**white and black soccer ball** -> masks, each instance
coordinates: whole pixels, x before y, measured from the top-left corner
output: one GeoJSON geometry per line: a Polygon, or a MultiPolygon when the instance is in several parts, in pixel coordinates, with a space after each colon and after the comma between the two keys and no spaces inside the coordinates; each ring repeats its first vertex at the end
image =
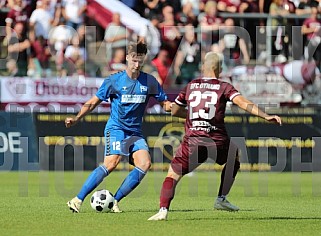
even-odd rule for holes
{"type": "Polygon", "coordinates": [[[106,212],[110,211],[114,204],[114,198],[112,193],[107,190],[99,190],[95,192],[94,192],[90,200],[91,207],[96,211],[99,212],[106,212]]]}

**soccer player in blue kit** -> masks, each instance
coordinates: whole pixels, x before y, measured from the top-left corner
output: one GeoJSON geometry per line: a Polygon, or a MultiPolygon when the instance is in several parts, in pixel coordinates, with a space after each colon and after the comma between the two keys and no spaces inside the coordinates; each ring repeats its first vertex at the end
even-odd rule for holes
{"type": "Polygon", "coordinates": [[[113,74],[106,78],[96,94],[84,104],[76,117],[67,117],[64,124],[68,128],[78,123],[80,119],[95,109],[101,102],[110,100],[111,106],[111,114],[104,131],[106,143],[104,163],[95,169],[86,180],[77,196],[66,203],[72,212],[79,213],[81,205],[87,195],[93,191],[103,180],[107,176],[114,170],[123,156],[129,157],[129,163],[134,165],[135,167],[127,176],[115,194],[115,199],[112,211],[116,213],[122,212],[119,208],[118,203],[138,186],[146,174],[151,165],[151,160],[148,146],[142,134],[142,121],[144,112],[149,99],[152,95],[158,101],[165,111],[171,111],[171,102],[167,101],[167,96],[155,78],[151,75],[140,71],[147,53],[147,48],[146,44],[142,42],[132,43],[128,45],[126,58],[127,64],[126,70],[113,74]]]}

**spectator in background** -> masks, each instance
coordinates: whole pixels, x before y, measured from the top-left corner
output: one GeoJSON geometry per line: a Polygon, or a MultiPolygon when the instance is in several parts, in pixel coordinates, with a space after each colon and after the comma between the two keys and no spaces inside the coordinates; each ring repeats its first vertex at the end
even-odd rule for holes
{"type": "Polygon", "coordinates": [[[64,57],[64,53],[67,46],[71,41],[74,33],[75,35],[75,30],[72,28],[66,25],[65,24],[64,18],[60,18],[60,20],[59,25],[55,27],[50,31],[49,36],[49,43],[52,53],[50,54],[55,55],[55,61],[57,73],[58,76],[62,76],[66,75],[64,70],[63,69],[64,57]]]}
{"type": "Polygon", "coordinates": [[[24,9],[26,10],[28,17],[29,19],[33,11],[36,7],[36,2],[38,1],[34,0],[23,0],[24,9]]]}
{"type": "Polygon", "coordinates": [[[198,15],[200,11],[199,10],[199,4],[200,4],[199,0],[181,0],[181,6],[183,6],[187,4],[187,3],[191,3],[192,4],[192,8],[194,13],[194,15],[198,15]]]}
{"type": "Polygon", "coordinates": [[[250,59],[246,43],[244,39],[239,37],[236,34],[235,29],[234,20],[230,18],[229,18],[227,19],[226,19],[224,24],[225,24],[223,32],[220,35],[219,46],[218,50],[224,55],[224,68],[222,69],[228,70],[236,65],[238,65],[242,63],[242,59],[244,64],[248,64],[250,60],[250,59]]]}
{"type": "Polygon", "coordinates": [[[217,7],[220,12],[237,13],[241,4],[241,1],[239,0],[218,0],[218,4],[217,7]]]}
{"type": "Polygon", "coordinates": [[[200,19],[200,23],[202,35],[202,42],[201,40],[202,45],[201,46],[206,50],[204,51],[209,51],[212,45],[213,44],[217,44],[219,40],[219,27],[223,25],[223,21],[221,17],[217,16],[217,3],[214,1],[208,1],[205,5],[205,9],[204,7],[205,12],[204,16],[200,19]]]}
{"type": "Polygon", "coordinates": [[[147,43],[148,47],[148,54],[147,56],[149,60],[151,60],[155,58],[155,57],[158,53],[161,46],[161,38],[159,30],[159,24],[160,20],[158,15],[153,15],[150,20],[151,24],[151,25],[146,24],[146,33],[145,37],[140,37],[139,41],[143,41],[147,43]]]}
{"type": "MultiPolygon", "coordinates": [[[[303,58],[304,52],[304,48],[307,43],[306,34],[303,34],[303,36],[302,40],[293,40],[293,58],[297,60],[299,60],[303,58]]],[[[312,3],[316,1],[304,0],[300,0],[298,5],[295,11],[295,14],[299,16],[304,15],[310,15],[312,11],[313,4],[312,3]]],[[[300,29],[294,31],[293,36],[298,39],[301,39],[302,34],[301,30],[302,24],[303,26],[304,19],[297,19],[295,23],[297,23],[295,25],[299,27],[295,29],[300,29]]],[[[318,8],[318,3],[314,6],[318,8]]]]}
{"type": "Polygon", "coordinates": [[[80,47],[79,42],[79,38],[77,34],[73,36],[71,45],[67,46],[65,53],[66,65],[67,71],[67,75],[72,75],[76,74],[80,75],[84,75],[84,64],[86,60],[87,57],[85,48],[80,47]]]}
{"type": "Polygon", "coordinates": [[[170,87],[171,83],[171,79],[169,74],[170,70],[170,66],[171,66],[169,58],[169,54],[167,50],[165,49],[160,49],[160,50],[156,58],[152,60],[152,65],[157,69],[158,75],[158,79],[156,76],[156,78],[161,86],[163,86],[163,88],[167,88],[170,87]]]}
{"type": "MultiPolygon", "coordinates": [[[[272,0],[258,0],[259,12],[260,13],[269,13],[269,9],[272,2],[272,0]]],[[[266,26],[267,24],[266,25],[267,20],[265,19],[260,19],[260,26],[266,26]]]]}
{"type": "Polygon", "coordinates": [[[12,30],[12,28],[14,28],[16,23],[21,23],[24,25],[23,29],[26,30],[22,33],[25,34],[27,29],[28,23],[28,16],[27,12],[25,8],[24,2],[21,0],[14,0],[13,3],[14,4],[8,13],[5,21],[6,23],[6,38],[9,40],[11,36],[12,30]]]}
{"type": "Polygon", "coordinates": [[[84,14],[86,10],[87,6],[86,0],[62,0],[62,14],[66,21],[67,26],[69,26],[75,29],[75,30],[79,29],[77,28],[84,23],[84,14]]]}
{"type": "Polygon", "coordinates": [[[162,9],[163,5],[161,1],[159,0],[143,0],[143,1],[145,5],[145,12],[144,14],[146,18],[151,18],[152,16],[161,14],[162,9]]]}
{"type": "Polygon", "coordinates": [[[270,6],[272,2],[272,0],[258,0],[259,9],[259,13],[269,13],[270,6]]]}
{"type": "Polygon", "coordinates": [[[48,0],[37,1],[37,9],[33,11],[30,20],[30,25],[29,38],[31,42],[33,52],[35,68],[36,68],[36,76],[45,76],[50,75],[49,63],[50,55],[50,50],[48,46],[48,37],[52,26],[55,26],[54,18],[52,16],[49,10],[50,1],[48,0]]]}
{"type": "Polygon", "coordinates": [[[7,5],[8,7],[8,4],[6,0],[0,0],[0,7],[1,9],[6,7],[7,5]]]}
{"type": "MultiPolygon", "coordinates": [[[[257,55],[256,49],[257,41],[257,27],[260,26],[260,22],[256,20],[250,19],[244,19],[244,27],[247,31],[249,33],[252,47],[251,48],[251,57],[255,59],[256,59],[257,55]]],[[[239,13],[257,13],[259,12],[259,8],[258,4],[256,0],[247,0],[242,2],[239,8],[239,13]]]]}
{"type": "Polygon", "coordinates": [[[301,31],[303,35],[306,35],[307,41],[306,45],[308,61],[310,61],[314,59],[318,68],[321,69],[321,22],[317,17],[318,13],[318,9],[316,7],[312,7],[311,10],[311,16],[307,19],[304,21],[302,26],[301,31]]]}
{"type": "Polygon", "coordinates": [[[63,0],[51,0],[49,4],[48,9],[53,18],[58,18],[59,20],[62,16],[62,12],[61,1],[63,0]]]}
{"type": "Polygon", "coordinates": [[[166,6],[170,6],[173,8],[174,14],[175,15],[180,12],[182,11],[181,4],[181,0],[143,0],[144,4],[145,18],[149,18],[153,16],[154,15],[158,15],[162,14],[162,9],[166,6]]]}
{"type": "Polygon", "coordinates": [[[211,0],[200,0],[199,3],[199,9],[200,13],[203,12],[205,12],[205,6],[208,1],[213,1],[211,0]]]}
{"type": "MultiPolygon", "coordinates": [[[[37,37],[42,37],[47,40],[48,38],[49,32],[54,23],[54,19],[49,10],[50,1],[48,0],[37,1],[37,8],[33,11],[31,16],[30,19],[30,26],[29,37],[32,42],[36,41],[37,37]]],[[[58,21],[57,24],[59,23],[58,21]]]]}
{"type": "MultiPolygon", "coordinates": [[[[36,1],[37,0],[22,0],[22,8],[27,12],[27,16],[30,17],[31,14],[35,7],[36,1]]],[[[5,6],[11,9],[15,8],[16,4],[16,0],[1,0],[0,7],[5,7],[5,6]]]]}
{"type": "MultiPolygon", "coordinates": [[[[285,55],[287,59],[291,56],[293,59],[293,49],[297,50],[296,49],[297,46],[293,48],[292,42],[293,32],[292,33],[293,28],[292,25],[293,27],[296,23],[296,19],[290,19],[287,19],[287,23],[285,26],[285,36],[283,40],[285,45],[284,48],[284,55],[285,55]],[[290,51],[290,48],[292,48],[292,51],[290,51]]],[[[283,3],[283,7],[287,12],[288,10],[288,14],[295,14],[296,8],[296,7],[293,1],[291,0],[284,0],[283,3]]],[[[293,40],[296,41],[300,41],[298,40],[293,40]]],[[[294,38],[296,39],[295,35],[294,38]]]]}
{"type": "Polygon", "coordinates": [[[179,48],[176,55],[174,63],[174,71],[177,77],[175,82],[178,84],[186,84],[198,76],[199,66],[201,59],[201,49],[199,44],[196,39],[196,37],[193,26],[185,26],[185,33],[179,48]]]}
{"type": "Polygon", "coordinates": [[[122,71],[126,69],[126,62],[125,58],[126,54],[125,50],[122,48],[117,48],[115,51],[115,52],[111,61],[108,63],[109,67],[109,74],[112,74],[117,72],[122,71]]]}
{"type": "Polygon", "coordinates": [[[9,41],[8,50],[8,58],[9,60],[13,60],[14,61],[7,64],[10,65],[9,71],[14,71],[12,64],[14,62],[16,63],[17,71],[15,72],[15,76],[25,76],[27,75],[28,63],[28,52],[30,48],[30,42],[23,33],[24,31],[24,24],[20,22],[15,24],[14,30],[11,37],[9,41]]]}
{"type": "Polygon", "coordinates": [[[307,14],[311,13],[311,8],[314,7],[318,8],[319,6],[319,1],[313,0],[300,0],[298,5],[296,9],[296,14],[302,15],[303,14],[307,14]]]}
{"type": "Polygon", "coordinates": [[[52,24],[55,26],[58,25],[63,21],[64,24],[66,24],[66,20],[65,19],[62,15],[62,10],[61,1],[63,0],[51,0],[48,7],[48,11],[49,11],[53,19],[54,19],[52,24]]]}
{"type": "Polygon", "coordinates": [[[162,14],[163,20],[159,24],[159,26],[161,34],[161,41],[163,45],[161,46],[166,47],[170,54],[170,58],[174,58],[175,57],[181,35],[179,31],[176,26],[177,24],[176,20],[175,20],[173,7],[169,5],[166,5],[162,10],[162,14]]]}
{"type": "Polygon", "coordinates": [[[79,46],[82,48],[86,48],[87,39],[86,38],[86,26],[84,25],[80,25],[77,30],[77,32],[79,40],[79,46]]]}
{"type": "Polygon", "coordinates": [[[181,12],[176,14],[176,18],[179,26],[180,25],[184,26],[187,25],[192,25],[195,27],[197,27],[197,19],[196,15],[195,15],[193,10],[193,6],[191,2],[187,2],[183,5],[182,6],[182,10],[181,12]]]}
{"type": "Polygon", "coordinates": [[[117,48],[121,48],[125,50],[126,50],[127,37],[129,37],[129,32],[126,27],[122,26],[121,21],[121,15],[118,13],[114,13],[112,17],[112,21],[107,27],[105,31],[105,35],[104,39],[106,43],[106,44],[107,61],[110,61],[113,56],[114,53],[117,48]]]}
{"type": "MultiPolygon", "coordinates": [[[[269,20],[267,24],[272,27],[272,36],[273,34],[272,41],[273,39],[272,48],[272,55],[280,55],[287,56],[283,54],[285,54],[287,50],[286,48],[287,46],[287,42],[283,39],[285,39],[286,32],[284,31],[287,24],[287,19],[283,17],[289,14],[289,9],[285,9],[283,5],[284,4],[284,0],[273,0],[273,1],[270,6],[269,14],[274,17],[270,20],[269,20]]],[[[282,57],[278,56],[280,57],[273,58],[273,60],[277,60],[282,57]]]]}
{"type": "MultiPolygon", "coordinates": [[[[304,0],[300,0],[300,1],[296,9],[295,10],[295,14],[300,15],[304,15],[311,14],[312,8],[313,7],[318,7],[318,4],[315,5],[312,3],[316,1],[304,0]]],[[[300,20],[299,21],[301,24],[298,25],[302,25],[304,20],[300,20]]]]}
{"type": "Polygon", "coordinates": [[[6,63],[6,69],[7,69],[6,71],[1,73],[1,76],[5,76],[12,77],[19,76],[17,75],[18,73],[18,69],[16,61],[12,59],[9,59],[6,63]]]}

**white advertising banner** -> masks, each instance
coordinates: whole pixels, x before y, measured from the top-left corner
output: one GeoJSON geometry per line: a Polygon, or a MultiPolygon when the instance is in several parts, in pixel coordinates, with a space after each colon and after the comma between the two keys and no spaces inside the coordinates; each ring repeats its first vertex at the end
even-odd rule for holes
{"type": "MultiPolygon", "coordinates": [[[[70,77],[60,79],[52,78],[36,80],[26,77],[22,78],[4,77],[0,78],[1,91],[0,95],[1,107],[2,110],[12,111],[13,106],[18,111],[22,109],[22,107],[28,107],[33,110],[36,105],[39,111],[48,111],[59,112],[58,110],[61,109],[61,106],[70,107],[76,112],[80,109],[81,105],[94,95],[104,80],[103,78],[85,78],[87,79],[70,77]]],[[[65,112],[69,110],[63,109],[60,112],[65,112]]]]}
{"type": "Polygon", "coordinates": [[[84,102],[94,95],[104,80],[100,78],[82,79],[67,78],[65,79],[47,79],[35,80],[27,77],[23,78],[2,77],[0,80],[1,82],[1,102],[5,103],[12,102],[62,102],[73,103],[84,102]]]}

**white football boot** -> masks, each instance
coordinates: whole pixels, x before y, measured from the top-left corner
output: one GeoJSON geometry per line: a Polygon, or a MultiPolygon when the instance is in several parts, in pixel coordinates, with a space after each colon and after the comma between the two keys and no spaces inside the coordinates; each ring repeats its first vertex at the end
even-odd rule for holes
{"type": "Polygon", "coordinates": [[[67,202],[67,204],[70,210],[74,212],[74,213],[78,213],[80,212],[80,208],[82,204],[82,199],[81,201],[78,197],[74,197],[74,198],[67,202]]]}
{"type": "Polygon", "coordinates": [[[158,221],[167,220],[168,212],[169,211],[165,208],[161,208],[158,213],[152,216],[147,220],[150,221],[158,221]]]}
{"type": "Polygon", "coordinates": [[[233,211],[238,211],[239,209],[240,208],[230,203],[226,198],[218,197],[215,202],[214,207],[214,209],[218,210],[233,211]]]}
{"type": "Polygon", "coordinates": [[[114,200],[114,204],[111,210],[112,212],[117,213],[121,213],[122,212],[119,207],[118,202],[117,200],[114,200]]]}

